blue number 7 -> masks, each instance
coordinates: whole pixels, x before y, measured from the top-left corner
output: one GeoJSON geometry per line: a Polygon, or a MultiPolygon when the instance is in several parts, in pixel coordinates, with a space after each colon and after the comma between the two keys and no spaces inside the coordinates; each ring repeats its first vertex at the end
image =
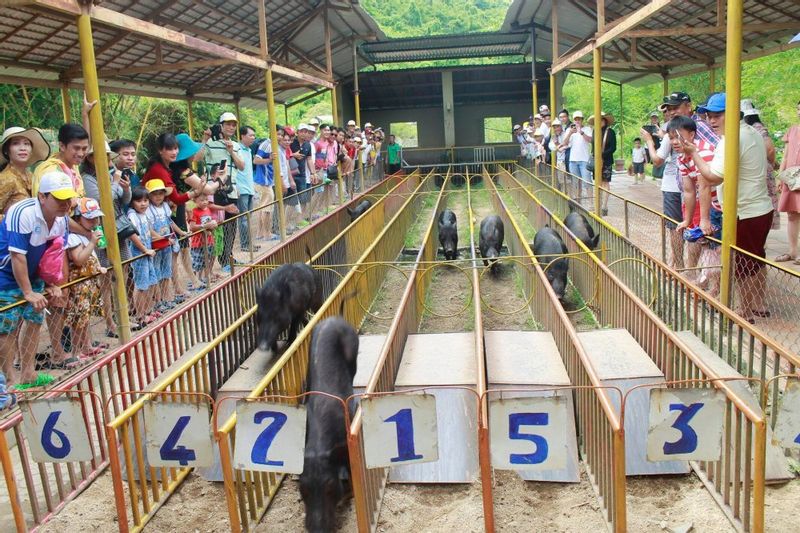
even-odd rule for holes
{"type": "Polygon", "coordinates": [[[187,415],[180,417],[159,451],[161,459],[165,461],[178,461],[181,466],[187,466],[189,461],[194,461],[196,457],[195,451],[184,446],[175,446],[189,422],[191,417],[187,415]]]}
{"type": "Polygon", "coordinates": [[[536,452],[527,454],[510,454],[510,464],[539,464],[545,461],[548,456],[548,445],[546,439],[540,435],[530,434],[525,434],[520,432],[520,426],[527,425],[538,425],[543,426],[549,423],[549,413],[513,413],[509,415],[509,438],[513,440],[528,440],[536,445],[536,452]]]}
{"type": "Polygon", "coordinates": [[[254,423],[259,424],[266,418],[271,418],[272,422],[265,428],[257,438],[251,451],[251,462],[271,466],[283,466],[285,461],[275,461],[267,459],[268,450],[277,434],[287,421],[287,415],[281,412],[269,411],[260,411],[254,414],[254,423]]]}
{"type": "Polygon", "coordinates": [[[672,426],[681,432],[681,436],[676,442],[665,442],[663,448],[663,453],[669,455],[676,454],[691,453],[696,450],[698,438],[696,433],[689,423],[691,420],[704,405],[703,403],[694,403],[688,406],[681,404],[669,404],[670,411],[681,411],[672,426]]]}

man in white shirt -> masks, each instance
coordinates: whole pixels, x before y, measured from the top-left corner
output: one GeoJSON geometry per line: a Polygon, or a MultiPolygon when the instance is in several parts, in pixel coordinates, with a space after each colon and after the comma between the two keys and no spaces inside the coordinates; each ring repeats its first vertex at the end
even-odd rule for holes
{"type": "MultiPolygon", "coordinates": [[[[739,176],[724,176],[725,136],[721,139],[715,150],[714,157],[709,165],[692,146],[684,145],[685,152],[692,157],[703,179],[710,185],[717,185],[718,200],[723,203],[725,181],[738,180],[736,246],[760,258],[765,258],[765,243],[772,225],[773,209],[766,185],[767,161],[763,138],[759,132],[745,123],[741,123],[739,134],[739,176]]],[[[762,300],[765,293],[766,274],[763,263],[737,252],[735,256],[734,272],[739,292],[737,313],[751,323],[755,323],[755,318],[769,316],[762,300]]],[[[724,92],[711,95],[708,102],[699,108],[698,112],[707,114],[709,125],[720,135],[724,135],[726,99],[724,92]]],[[[710,221],[701,219],[701,227],[706,234],[710,233],[711,227],[710,221]]]]}
{"type": "Polygon", "coordinates": [[[592,182],[593,178],[587,167],[591,152],[592,132],[591,128],[583,126],[583,121],[584,117],[582,112],[578,110],[573,113],[573,121],[566,133],[562,146],[570,148],[569,172],[574,175],[580,177],[586,181],[592,182]]]}

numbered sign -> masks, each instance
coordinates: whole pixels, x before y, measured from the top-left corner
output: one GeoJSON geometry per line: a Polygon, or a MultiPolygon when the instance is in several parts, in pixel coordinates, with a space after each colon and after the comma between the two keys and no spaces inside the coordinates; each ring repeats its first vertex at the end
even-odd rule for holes
{"type": "Polygon", "coordinates": [[[234,467],[239,469],[296,474],[302,473],[303,469],[307,414],[305,405],[293,406],[282,404],[239,401],[236,406],[237,421],[234,457],[234,467]]]}
{"type": "Polygon", "coordinates": [[[648,461],[680,460],[698,460],[715,461],[721,457],[721,440],[724,423],[725,401],[724,393],[716,389],[669,389],[657,388],[650,391],[650,409],[647,442],[647,457],[648,461]]]}
{"type": "Polygon", "coordinates": [[[87,461],[92,459],[90,441],[83,415],[82,400],[78,398],[61,398],[57,399],[46,399],[21,402],[20,407],[23,417],[23,430],[29,445],[32,458],[38,462],[62,462],[87,461]]]}
{"type": "Polygon", "coordinates": [[[794,379],[790,379],[783,394],[777,422],[774,432],[773,440],[777,441],[780,445],[786,448],[800,448],[800,380],[794,379]]]}
{"type": "Polygon", "coordinates": [[[146,434],[146,452],[149,465],[156,467],[205,467],[213,464],[212,441],[209,408],[207,404],[149,402],[145,404],[144,419],[146,434]]]}
{"type": "Polygon", "coordinates": [[[428,394],[403,395],[375,397],[362,400],[363,425],[365,461],[368,468],[388,467],[416,463],[432,462],[438,460],[438,442],[436,404],[435,396],[428,394]]]}
{"type": "Polygon", "coordinates": [[[494,400],[489,403],[489,423],[492,467],[499,469],[528,470],[555,470],[565,468],[567,463],[567,427],[568,423],[567,400],[563,395],[554,397],[534,397],[494,400]]]}

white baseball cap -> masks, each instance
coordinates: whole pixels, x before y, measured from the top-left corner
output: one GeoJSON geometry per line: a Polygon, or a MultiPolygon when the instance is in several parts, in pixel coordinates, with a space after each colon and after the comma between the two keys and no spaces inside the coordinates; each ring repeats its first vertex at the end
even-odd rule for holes
{"type": "Polygon", "coordinates": [[[302,123],[298,125],[297,130],[298,132],[304,130],[309,130],[309,126],[306,124],[302,123]]]}
{"type": "Polygon", "coordinates": [[[60,171],[53,171],[45,174],[41,177],[38,192],[43,193],[49,193],[56,198],[60,200],[66,200],[74,198],[79,195],[75,190],[71,179],[64,173],[60,171]]]}
{"type": "Polygon", "coordinates": [[[230,121],[237,122],[238,124],[238,120],[235,114],[231,112],[224,112],[219,118],[219,123],[229,122],[230,121]]]}
{"type": "Polygon", "coordinates": [[[310,124],[306,126],[306,129],[311,132],[316,132],[316,128],[314,125],[310,124]]]}
{"type": "Polygon", "coordinates": [[[347,122],[347,126],[356,126],[356,122],[354,120],[350,120],[347,122]]]}
{"type": "Polygon", "coordinates": [[[582,111],[578,110],[573,113],[573,120],[576,118],[584,118],[582,111]]]}
{"type": "Polygon", "coordinates": [[[309,121],[309,125],[314,126],[318,126],[320,123],[319,119],[315,117],[309,121]]]}
{"type": "Polygon", "coordinates": [[[370,123],[368,122],[364,125],[364,129],[370,129],[374,126],[370,123]]]}

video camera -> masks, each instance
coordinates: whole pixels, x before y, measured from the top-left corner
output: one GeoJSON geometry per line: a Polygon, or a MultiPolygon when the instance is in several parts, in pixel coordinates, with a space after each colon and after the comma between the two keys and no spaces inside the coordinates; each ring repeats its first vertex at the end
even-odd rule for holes
{"type": "Polygon", "coordinates": [[[209,128],[211,132],[211,139],[214,141],[218,141],[222,139],[222,137],[221,124],[214,124],[209,127],[209,128]]]}

